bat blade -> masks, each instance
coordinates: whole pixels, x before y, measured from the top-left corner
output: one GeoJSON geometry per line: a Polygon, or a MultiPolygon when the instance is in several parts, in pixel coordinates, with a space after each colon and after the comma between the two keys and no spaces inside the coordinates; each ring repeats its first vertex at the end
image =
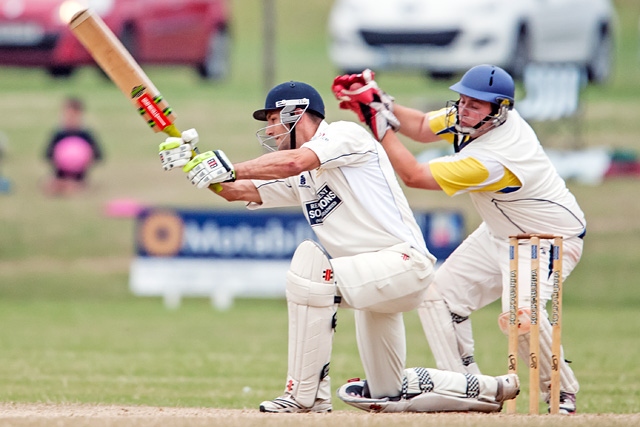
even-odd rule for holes
{"type": "Polygon", "coordinates": [[[181,136],[174,123],[176,117],[168,103],[132,56],[99,16],[89,8],[78,12],[72,17],[69,23],[69,27],[76,37],[89,52],[95,61],[116,85],[125,96],[127,96],[149,126],[156,132],[164,132],[172,136],[181,136]]]}
{"type": "MultiPolygon", "coordinates": [[[[128,97],[144,119],[155,132],[164,132],[170,136],[181,137],[181,133],[177,128],[174,123],[176,117],[169,105],[149,78],[129,52],[98,15],[89,8],[78,12],[72,17],[69,23],[69,28],[88,51],[101,68],[124,94],[128,97]]],[[[209,188],[218,193],[222,190],[222,185],[213,183],[209,188]]],[[[193,155],[197,155],[198,151],[194,148],[193,155]]]]}

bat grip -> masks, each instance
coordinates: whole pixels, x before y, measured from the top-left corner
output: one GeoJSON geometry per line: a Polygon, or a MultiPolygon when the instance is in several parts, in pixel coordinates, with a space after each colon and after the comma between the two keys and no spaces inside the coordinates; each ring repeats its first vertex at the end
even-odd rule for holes
{"type": "MultiPolygon", "coordinates": [[[[174,124],[170,124],[163,129],[163,131],[170,136],[175,137],[181,138],[181,133],[178,129],[174,124]]],[[[220,183],[214,183],[209,186],[209,188],[216,193],[220,193],[223,189],[220,183]]],[[[194,157],[199,154],[199,150],[196,146],[192,151],[192,156],[194,157]]]]}

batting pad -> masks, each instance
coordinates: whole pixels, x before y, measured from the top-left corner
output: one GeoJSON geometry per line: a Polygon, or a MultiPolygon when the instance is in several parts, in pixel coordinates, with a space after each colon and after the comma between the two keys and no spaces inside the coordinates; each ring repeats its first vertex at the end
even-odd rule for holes
{"type": "Polygon", "coordinates": [[[367,411],[396,413],[401,412],[496,412],[501,410],[502,405],[491,398],[487,401],[480,399],[480,393],[493,393],[493,398],[497,389],[497,382],[495,378],[482,376],[476,379],[473,375],[423,368],[411,368],[405,370],[405,377],[403,383],[403,393],[400,397],[375,399],[362,396],[365,381],[352,381],[339,388],[337,392],[338,397],[346,403],[357,408],[367,411]]]}
{"type": "MultiPolygon", "coordinates": [[[[539,319],[540,339],[540,353],[538,357],[540,373],[540,388],[544,394],[549,392],[551,378],[551,354],[552,356],[551,343],[552,327],[545,313],[541,311],[539,319]]],[[[576,394],[579,389],[579,383],[573,371],[565,360],[563,351],[561,351],[560,364],[560,383],[561,391],[576,394]]],[[[518,340],[518,352],[519,356],[522,360],[529,361],[530,333],[527,329],[526,333],[519,335],[518,340]]],[[[518,313],[520,322],[527,322],[530,326],[530,310],[526,309],[521,309],[518,313]]]]}
{"type": "Polygon", "coordinates": [[[293,256],[290,268],[287,274],[286,294],[288,306],[289,322],[288,376],[285,392],[291,393],[299,404],[306,407],[313,406],[322,380],[328,381],[328,374],[334,328],[334,317],[337,307],[335,303],[336,288],[333,278],[333,271],[328,255],[315,241],[307,240],[300,244],[293,256]]]}
{"type": "Polygon", "coordinates": [[[438,368],[455,372],[466,373],[466,368],[462,362],[462,358],[459,351],[456,333],[449,308],[441,297],[439,291],[433,283],[427,290],[425,299],[417,310],[422,326],[438,368]]]}

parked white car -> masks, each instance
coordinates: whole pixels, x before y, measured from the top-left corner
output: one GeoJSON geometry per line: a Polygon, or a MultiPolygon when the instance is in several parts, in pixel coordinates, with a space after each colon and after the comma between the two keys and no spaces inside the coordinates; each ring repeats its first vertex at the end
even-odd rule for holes
{"type": "Polygon", "coordinates": [[[481,63],[489,63],[503,67],[518,78],[522,76],[525,65],[531,62],[573,63],[584,67],[591,82],[599,83],[607,79],[611,70],[616,16],[611,0],[336,0],[329,17],[330,57],[340,72],[359,72],[367,67],[377,71],[396,69],[418,69],[435,78],[448,78],[481,63]]]}

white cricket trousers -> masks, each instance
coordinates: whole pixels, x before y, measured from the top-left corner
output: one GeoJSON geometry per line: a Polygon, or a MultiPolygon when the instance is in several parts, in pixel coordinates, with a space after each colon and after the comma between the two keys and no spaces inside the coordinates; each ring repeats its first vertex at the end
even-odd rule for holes
{"type": "Polygon", "coordinates": [[[338,292],[342,299],[340,307],[354,309],[355,314],[356,336],[361,359],[372,397],[377,398],[400,395],[406,358],[406,337],[402,313],[416,309],[423,299],[427,289],[434,277],[434,265],[431,259],[404,243],[379,251],[332,259],[338,292]]]}
{"type": "MultiPolygon", "coordinates": [[[[455,250],[439,268],[434,282],[452,313],[465,317],[502,297],[502,312],[509,311],[509,243],[507,239],[499,239],[490,234],[484,222],[455,250]]],[[[519,307],[526,307],[530,305],[530,271],[531,254],[528,241],[522,240],[519,249],[519,307]]],[[[549,250],[552,242],[541,239],[540,248],[539,296],[541,310],[551,297],[553,285],[550,275],[549,250]]],[[[583,240],[578,237],[567,239],[563,242],[563,279],[566,279],[576,266],[582,254],[583,240]]]]}
{"type": "MultiPolygon", "coordinates": [[[[438,270],[434,282],[451,312],[459,316],[466,317],[475,311],[502,297],[502,313],[509,311],[509,284],[510,280],[509,243],[508,239],[499,239],[490,234],[484,222],[454,251],[438,270]]],[[[550,249],[553,243],[548,240],[540,240],[538,294],[541,319],[548,319],[546,305],[551,298],[553,289],[553,279],[550,274],[551,268],[550,249]]],[[[530,307],[531,296],[531,257],[530,242],[523,240],[519,242],[518,259],[518,307],[530,307]]],[[[562,267],[563,280],[567,278],[580,260],[583,247],[583,240],[577,237],[564,239],[562,267]]],[[[547,394],[550,382],[550,341],[550,325],[546,323],[542,325],[541,339],[541,391],[547,394]]],[[[576,393],[580,387],[572,370],[564,361],[564,356],[561,365],[561,383],[562,391],[576,393]]],[[[470,328],[456,329],[461,355],[473,355],[474,343],[470,328]]],[[[526,361],[529,353],[528,335],[520,337],[519,354],[526,361]]]]}

